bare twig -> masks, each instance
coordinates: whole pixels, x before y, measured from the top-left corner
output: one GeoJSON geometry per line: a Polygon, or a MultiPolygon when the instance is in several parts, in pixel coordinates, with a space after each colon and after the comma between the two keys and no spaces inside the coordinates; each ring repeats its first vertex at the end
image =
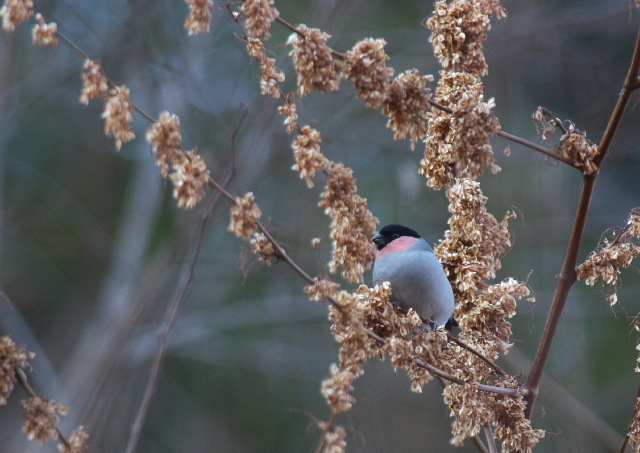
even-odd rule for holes
{"type": "MultiPolygon", "coordinates": [[[[573,161],[566,157],[556,153],[542,146],[522,138],[503,131],[497,131],[497,135],[514,142],[530,148],[560,161],[575,168],[579,168],[573,163],[573,161]]],[[[433,100],[429,100],[430,104],[434,107],[447,113],[452,114],[453,110],[433,100]]]]}
{"type": "MultiPolygon", "coordinates": [[[[195,243],[192,248],[191,255],[185,262],[182,275],[173,299],[169,305],[166,314],[163,328],[158,337],[158,342],[146,388],[132,427],[128,443],[125,450],[126,453],[134,453],[139,439],[140,433],[148,412],[149,405],[153,397],[166,352],[168,338],[177,317],[178,312],[189,285],[193,279],[195,266],[202,246],[208,223],[221,199],[223,193],[218,193],[205,211],[197,228],[195,243]]],[[[226,178],[221,187],[228,185],[235,174],[235,139],[238,131],[248,112],[247,107],[243,105],[240,119],[231,136],[231,150],[232,158],[231,165],[226,178]]]]}
{"type": "Polygon", "coordinates": [[[498,453],[498,452],[492,427],[490,422],[487,422],[484,426],[485,435],[487,439],[487,443],[488,443],[490,453],[498,453]]]}
{"type": "Polygon", "coordinates": [[[598,148],[598,152],[593,161],[598,171],[584,177],[584,183],[569,244],[553,301],[545,328],[526,386],[530,391],[526,398],[528,403],[525,414],[527,418],[531,416],[539,390],[540,381],[548,360],[564,306],[570,289],[577,279],[576,268],[577,258],[582,240],[598,173],[604,159],[608,153],[633,91],[640,87],[638,75],[640,68],[640,33],[639,33],[629,71],[618,99],[617,103],[598,148]]]}
{"type": "MultiPolygon", "coordinates": [[[[431,373],[459,385],[463,385],[467,384],[464,380],[460,379],[453,375],[437,368],[434,366],[429,364],[422,359],[417,357],[411,357],[411,360],[417,365],[425,369],[431,373]]],[[[478,384],[478,389],[487,392],[513,396],[519,393],[524,394],[528,393],[526,389],[510,388],[501,387],[483,384],[478,384]]]]}
{"type": "Polygon", "coordinates": [[[476,446],[480,451],[482,453],[490,453],[490,452],[484,444],[478,435],[476,435],[472,437],[472,439],[476,446]]]}

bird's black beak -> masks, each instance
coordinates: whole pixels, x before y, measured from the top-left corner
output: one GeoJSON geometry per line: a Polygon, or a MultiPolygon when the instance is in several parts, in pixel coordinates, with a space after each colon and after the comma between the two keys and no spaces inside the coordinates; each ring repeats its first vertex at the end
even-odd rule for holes
{"type": "Polygon", "coordinates": [[[382,249],[386,244],[386,238],[380,234],[376,234],[372,239],[372,240],[376,245],[378,250],[382,249]]]}

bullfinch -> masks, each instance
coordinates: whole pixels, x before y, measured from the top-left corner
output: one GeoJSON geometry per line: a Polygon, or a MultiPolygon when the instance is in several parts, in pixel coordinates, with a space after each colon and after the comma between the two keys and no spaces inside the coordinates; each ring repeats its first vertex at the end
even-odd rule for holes
{"type": "Polygon", "coordinates": [[[438,326],[450,325],[454,309],[454,297],[452,289],[442,266],[429,244],[415,231],[402,225],[392,224],[384,227],[371,239],[377,245],[377,253],[373,269],[373,281],[390,281],[392,288],[391,302],[407,311],[411,307],[424,319],[430,320],[438,326]]]}

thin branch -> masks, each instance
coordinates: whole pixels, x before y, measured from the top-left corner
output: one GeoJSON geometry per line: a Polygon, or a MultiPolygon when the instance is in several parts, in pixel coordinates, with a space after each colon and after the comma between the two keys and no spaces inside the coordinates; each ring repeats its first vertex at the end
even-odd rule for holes
{"type": "MultiPolygon", "coordinates": [[[[514,142],[530,148],[560,161],[575,168],[579,168],[573,163],[573,161],[566,157],[556,153],[542,146],[522,138],[503,131],[497,131],[497,135],[514,142]]],[[[447,113],[453,114],[453,110],[434,100],[429,100],[430,104],[434,107],[447,113]]]]}
{"type": "MultiPolygon", "coordinates": [[[[37,394],[29,384],[27,378],[26,373],[22,369],[18,367],[14,367],[14,374],[17,380],[21,386],[25,391],[31,398],[36,398],[39,396],[37,394]]],[[[70,443],[68,439],[62,432],[56,424],[55,429],[62,443],[70,450],[72,449],[72,445],[70,443]]]]}
{"type": "Polygon", "coordinates": [[[453,335],[449,332],[447,333],[448,338],[459,346],[477,356],[484,361],[490,366],[497,372],[503,376],[507,376],[507,373],[502,370],[499,366],[483,355],[453,335]]]}
{"type": "MultiPolygon", "coordinates": [[[[417,365],[425,369],[431,373],[459,385],[466,385],[467,382],[430,364],[426,362],[422,359],[417,357],[411,357],[411,360],[417,365]]],[[[514,396],[520,393],[524,394],[528,393],[526,389],[510,388],[501,387],[483,384],[478,384],[478,389],[486,392],[514,396]]]]}
{"type": "Polygon", "coordinates": [[[487,422],[484,426],[485,435],[487,439],[487,442],[489,446],[490,453],[498,453],[498,452],[492,427],[490,422],[487,422]]]}
{"type": "MultiPolygon", "coordinates": [[[[158,337],[158,342],[146,388],[130,433],[130,437],[125,450],[126,453],[134,453],[154,393],[166,353],[168,339],[189,285],[193,279],[195,266],[201,249],[208,224],[222,197],[222,193],[218,193],[202,217],[196,233],[196,240],[191,252],[191,256],[185,261],[182,276],[176,290],[174,297],[167,310],[163,328],[158,337]]],[[[235,139],[238,131],[248,112],[247,107],[243,105],[241,116],[231,136],[231,155],[235,154],[235,139]]],[[[232,157],[232,163],[222,187],[227,187],[235,173],[235,157],[232,157]]]]}
{"type": "Polygon", "coordinates": [[[478,435],[476,435],[472,437],[472,439],[476,446],[480,451],[482,453],[490,453],[489,451],[482,441],[478,435]]]}
{"type": "Polygon", "coordinates": [[[508,133],[503,131],[498,131],[497,135],[514,142],[528,147],[560,161],[574,168],[579,169],[572,160],[560,154],[550,151],[546,148],[522,138],[508,133]]]}
{"type": "Polygon", "coordinates": [[[620,450],[620,453],[624,453],[629,441],[631,428],[638,412],[638,399],[640,399],[640,388],[639,386],[637,394],[636,405],[634,409],[634,412],[629,423],[625,438],[620,450]]]}
{"type": "Polygon", "coordinates": [[[570,289],[577,279],[576,269],[577,259],[585,228],[596,180],[603,161],[608,153],[633,91],[640,87],[638,76],[640,69],[640,34],[639,32],[629,72],[626,78],[615,108],[598,148],[598,152],[593,161],[598,171],[584,177],[584,183],[568,248],[554,298],[537,353],[530,373],[525,386],[531,392],[526,396],[527,404],[525,416],[530,419],[539,390],[540,382],[549,357],[562,312],[570,289]]]}

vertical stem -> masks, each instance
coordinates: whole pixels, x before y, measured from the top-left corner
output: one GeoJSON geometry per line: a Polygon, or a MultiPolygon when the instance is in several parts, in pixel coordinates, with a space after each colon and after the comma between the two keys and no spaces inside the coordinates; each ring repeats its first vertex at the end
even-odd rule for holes
{"type": "Polygon", "coordinates": [[[634,412],[628,426],[627,432],[623,443],[620,450],[620,453],[624,453],[628,444],[629,440],[629,435],[633,425],[634,419],[635,419],[638,412],[638,405],[637,400],[640,399],[640,386],[637,394],[637,398],[635,407],[634,412]]]}
{"type": "Polygon", "coordinates": [[[640,68],[640,32],[636,41],[636,45],[629,71],[616,105],[599,146],[594,162],[598,170],[590,175],[585,175],[583,187],[568,248],[552,305],[542,338],[530,373],[525,386],[529,388],[530,392],[526,397],[527,402],[526,417],[530,419],[539,390],[539,385],[548,360],[563,309],[570,289],[576,280],[576,263],[584,232],[589,209],[599,170],[609,150],[634,90],[640,87],[640,82],[638,75],[640,68]]]}

